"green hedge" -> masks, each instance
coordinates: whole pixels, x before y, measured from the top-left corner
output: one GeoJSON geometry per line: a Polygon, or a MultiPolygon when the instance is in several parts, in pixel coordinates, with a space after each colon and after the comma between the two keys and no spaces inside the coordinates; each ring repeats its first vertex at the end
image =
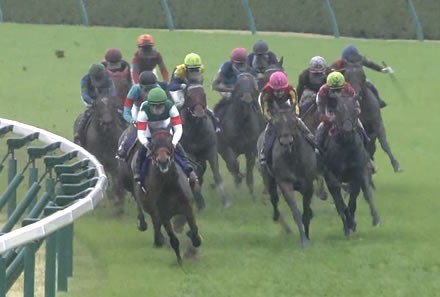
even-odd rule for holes
{"type": "MultiPolygon", "coordinates": [[[[414,24],[408,9],[406,0],[385,1],[381,0],[331,0],[333,6],[341,35],[366,38],[407,39],[416,39],[416,34],[414,24]]],[[[327,34],[332,34],[331,25],[323,0],[249,0],[255,20],[258,31],[283,31],[327,34]]],[[[249,21],[240,0],[168,0],[176,29],[230,29],[249,30],[249,21]]],[[[166,19],[161,9],[160,0],[84,0],[91,25],[126,27],[167,28],[166,19]]],[[[0,0],[0,6],[3,12],[4,21],[22,23],[71,24],[81,24],[80,10],[77,0],[0,0]]],[[[440,39],[440,27],[438,23],[440,8],[440,0],[413,0],[427,39],[440,39]]]]}

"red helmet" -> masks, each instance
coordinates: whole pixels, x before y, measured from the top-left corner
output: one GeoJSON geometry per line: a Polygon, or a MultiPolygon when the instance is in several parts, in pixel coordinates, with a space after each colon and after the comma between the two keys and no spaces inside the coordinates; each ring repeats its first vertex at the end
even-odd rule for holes
{"type": "Polygon", "coordinates": [[[231,59],[233,63],[242,64],[246,63],[247,59],[247,52],[245,48],[236,48],[231,52],[230,59],[231,59]]]}
{"type": "Polygon", "coordinates": [[[275,72],[270,76],[269,83],[269,87],[270,87],[275,90],[279,90],[287,88],[289,85],[289,83],[287,77],[283,72],[279,71],[276,72],[275,72]]]}
{"type": "Polygon", "coordinates": [[[112,63],[116,63],[120,62],[122,58],[122,54],[120,50],[115,48],[109,48],[106,52],[105,56],[105,60],[108,62],[112,63]]]}
{"type": "Polygon", "coordinates": [[[150,46],[154,45],[154,39],[152,35],[147,34],[143,34],[139,36],[137,40],[137,46],[140,47],[146,46],[150,45],[150,46]]]}

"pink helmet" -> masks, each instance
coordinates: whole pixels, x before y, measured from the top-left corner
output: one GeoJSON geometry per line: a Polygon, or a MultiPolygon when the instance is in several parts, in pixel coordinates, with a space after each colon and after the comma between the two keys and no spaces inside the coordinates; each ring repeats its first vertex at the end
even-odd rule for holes
{"type": "Polygon", "coordinates": [[[269,87],[270,87],[275,90],[279,90],[287,88],[289,85],[289,83],[287,77],[283,72],[279,71],[276,72],[275,72],[270,76],[269,83],[269,87]]]}
{"type": "Polygon", "coordinates": [[[233,63],[242,64],[246,63],[247,59],[247,52],[245,48],[235,48],[231,53],[230,57],[233,63]]]}

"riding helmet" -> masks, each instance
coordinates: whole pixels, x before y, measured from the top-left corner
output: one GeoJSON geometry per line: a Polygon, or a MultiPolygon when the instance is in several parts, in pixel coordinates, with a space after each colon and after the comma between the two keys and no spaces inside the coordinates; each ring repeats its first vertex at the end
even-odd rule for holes
{"type": "Polygon", "coordinates": [[[339,89],[343,88],[345,83],[345,79],[343,75],[339,72],[335,71],[328,75],[327,80],[326,82],[330,89],[339,89]]]}

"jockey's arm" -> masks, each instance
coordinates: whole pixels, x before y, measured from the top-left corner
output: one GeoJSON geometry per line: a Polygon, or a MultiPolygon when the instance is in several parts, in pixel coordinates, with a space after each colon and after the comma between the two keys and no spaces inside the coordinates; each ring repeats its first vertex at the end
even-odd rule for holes
{"type": "Polygon", "coordinates": [[[222,81],[222,76],[221,72],[218,72],[212,84],[212,89],[219,92],[232,92],[233,90],[233,88],[226,86],[222,81]]]}
{"type": "Polygon", "coordinates": [[[268,95],[264,90],[260,93],[259,98],[259,102],[263,118],[268,122],[270,122],[271,118],[271,115],[269,110],[268,99],[268,95]]]}
{"type": "Polygon", "coordinates": [[[168,83],[169,81],[169,73],[166,66],[160,53],[158,53],[158,61],[157,63],[159,67],[162,77],[164,82],[168,83]]]}
{"type": "Polygon", "coordinates": [[[306,82],[305,76],[308,75],[306,70],[299,75],[298,80],[298,84],[296,89],[297,91],[297,95],[299,100],[301,100],[301,97],[304,91],[305,87],[305,80],[306,82]]]}
{"type": "Polygon", "coordinates": [[[294,88],[291,88],[290,92],[289,90],[289,100],[291,105],[294,109],[294,111],[297,116],[299,115],[299,111],[298,96],[296,90],[294,88]]]}
{"type": "Polygon", "coordinates": [[[175,71],[174,71],[172,75],[171,80],[168,86],[168,90],[171,91],[177,91],[182,89],[182,84],[186,83],[181,79],[177,77],[175,71]]]}
{"type": "Polygon", "coordinates": [[[178,110],[176,106],[173,106],[170,110],[170,112],[169,112],[171,124],[173,128],[173,137],[172,142],[175,147],[180,140],[182,136],[183,132],[182,123],[180,115],[178,110]]]}
{"type": "Polygon", "coordinates": [[[144,147],[148,148],[148,142],[149,144],[148,136],[149,132],[148,125],[148,118],[147,114],[143,111],[140,111],[137,118],[137,137],[139,141],[144,147]]]}
{"type": "Polygon", "coordinates": [[[326,112],[326,97],[327,95],[324,89],[324,85],[318,92],[316,96],[316,101],[318,114],[319,116],[319,120],[322,121],[325,116],[326,112]]]}
{"type": "Polygon", "coordinates": [[[89,86],[90,84],[88,75],[85,75],[81,80],[81,94],[82,100],[84,103],[88,105],[93,104],[94,100],[89,94],[89,86]]]}
{"type": "Polygon", "coordinates": [[[138,60],[136,54],[135,54],[132,59],[131,64],[131,73],[132,79],[134,84],[138,84],[139,82],[139,67],[138,60]]]}
{"type": "Polygon", "coordinates": [[[126,67],[128,67],[127,81],[129,82],[129,87],[130,89],[133,85],[133,81],[132,77],[130,64],[126,61],[123,61],[124,65],[126,65],[126,67]]]}
{"type": "Polygon", "coordinates": [[[376,64],[376,63],[369,60],[364,57],[362,59],[362,65],[366,67],[376,71],[381,72],[383,68],[383,66],[376,64]]]}

